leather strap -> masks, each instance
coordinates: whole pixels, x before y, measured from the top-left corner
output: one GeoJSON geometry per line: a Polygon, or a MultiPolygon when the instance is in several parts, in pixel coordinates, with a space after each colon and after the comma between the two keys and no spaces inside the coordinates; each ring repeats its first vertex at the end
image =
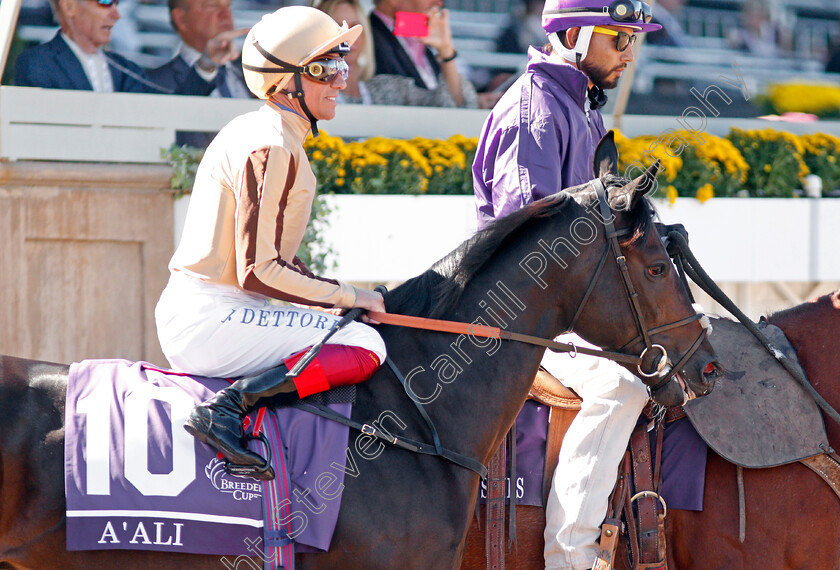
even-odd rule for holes
{"type": "Polygon", "coordinates": [[[830,455],[826,454],[822,454],[803,459],[799,461],[819,475],[832,489],[840,499],[840,463],[830,455]]]}
{"type": "Polygon", "coordinates": [[[505,542],[504,538],[505,530],[504,522],[505,516],[506,472],[506,442],[503,438],[502,443],[493,456],[490,462],[486,481],[487,489],[485,518],[486,516],[485,541],[486,565],[487,570],[503,570],[505,566],[505,542]]]}
{"type": "Polygon", "coordinates": [[[551,407],[549,414],[549,423],[547,435],[544,472],[543,477],[543,485],[542,489],[543,505],[547,505],[547,501],[555,470],[558,466],[560,449],[565,435],[577,414],[578,410],[556,407],[551,407]]]}
{"type": "Polygon", "coordinates": [[[615,549],[618,544],[618,530],[621,525],[621,521],[617,519],[604,519],[604,523],[601,526],[601,539],[599,542],[600,550],[595,558],[595,562],[592,566],[592,570],[612,570],[615,559],[615,549]]]}
{"type": "Polygon", "coordinates": [[[621,524],[620,518],[625,498],[629,498],[629,488],[630,456],[626,452],[620,466],[617,480],[609,499],[607,517],[602,524],[599,545],[599,551],[593,564],[592,570],[612,570],[615,564],[615,558],[621,524]]]}
{"type": "Polygon", "coordinates": [[[644,425],[635,427],[630,440],[633,463],[633,474],[635,491],[637,499],[637,514],[640,547],[639,558],[636,562],[638,568],[645,564],[657,563],[661,560],[659,556],[659,545],[657,507],[658,501],[655,493],[649,436],[644,425]],[[642,494],[646,491],[651,494],[642,494]]]}
{"type": "Polygon", "coordinates": [[[609,359],[614,361],[637,366],[641,364],[641,357],[626,354],[582,347],[578,347],[571,343],[562,343],[549,339],[503,330],[497,327],[478,324],[443,320],[373,311],[368,311],[367,315],[378,323],[456,334],[466,334],[474,337],[491,338],[516,341],[548,348],[555,352],[568,352],[574,354],[580,353],[609,359]]]}

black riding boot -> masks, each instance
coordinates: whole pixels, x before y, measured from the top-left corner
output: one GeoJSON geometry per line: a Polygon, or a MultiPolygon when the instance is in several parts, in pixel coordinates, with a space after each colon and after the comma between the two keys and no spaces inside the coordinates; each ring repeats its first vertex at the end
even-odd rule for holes
{"type": "MultiPolygon", "coordinates": [[[[284,364],[256,376],[239,379],[230,386],[194,408],[184,425],[185,430],[200,441],[209,445],[220,451],[234,464],[262,466],[266,465],[266,459],[246,448],[242,423],[245,415],[252,410],[259,400],[285,393],[289,396],[296,395],[296,389],[294,383],[286,378],[288,369],[284,364]]],[[[273,478],[273,471],[270,475],[262,478],[273,478]]]]}

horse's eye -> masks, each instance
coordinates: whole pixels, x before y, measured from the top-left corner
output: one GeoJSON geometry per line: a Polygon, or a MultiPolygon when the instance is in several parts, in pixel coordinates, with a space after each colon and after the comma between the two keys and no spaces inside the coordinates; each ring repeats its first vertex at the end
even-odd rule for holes
{"type": "Polygon", "coordinates": [[[660,277],[664,275],[666,271],[666,265],[663,263],[659,263],[650,266],[649,265],[647,269],[649,276],[654,277],[660,277]]]}

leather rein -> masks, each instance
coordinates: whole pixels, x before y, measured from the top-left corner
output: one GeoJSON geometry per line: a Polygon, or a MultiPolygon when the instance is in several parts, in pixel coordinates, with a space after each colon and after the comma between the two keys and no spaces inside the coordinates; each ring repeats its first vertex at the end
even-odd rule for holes
{"type": "MultiPolygon", "coordinates": [[[[606,358],[617,362],[635,365],[641,375],[647,378],[663,377],[658,383],[650,388],[652,394],[666,385],[697,350],[706,334],[705,328],[687,352],[669,372],[662,376],[668,360],[665,348],[651,341],[651,336],[698,320],[703,316],[696,314],[652,329],[647,327],[635,288],[630,277],[625,258],[621,253],[618,237],[630,233],[627,229],[615,230],[604,186],[600,178],[592,181],[597,195],[605,227],[607,244],[567,332],[571,332],[596,285],[610,252],[614,255],[625,289],[626,295],[640,335],[621,348],[634,344],[641,338],[645,343],[645,348],[640,356],[576,346],[572,343],[564,343],[549,339],[508,331],[482,324],[450,321],[371,311],[367,315],[379,323],[440,332],[515,341],[545,347],[556,352],[569,352],[574,356],[579,353],[606,358]],[[641,368],[647,351],[657,351],[661,353],[652,372],[648,373],[641,368]]],[[[300,401],[290,405],[357,429],[364,434],[408,451],[440,457],[477,473],[483,478],[487,478],[487,468],[478,460],[442,447],[436,428],[422,405],[412,398],[415,406],[432,434],[433,443],[430,444],[403,437],[398,438],[373,424],[361,423],[341,415],[320,403],[300,401]]],[[[308,364],[332,334],[359,316],[361,309],[353,309],[334,325],[325,337],[305,354],[289,374],[293,377],[308,364]]],[[[405,390],[406,380],[390,358],[386,358],[386,363],[405,390]]],[[[376,287],[384,294],[384,287],[376,287]]]]}
{"type": "Polygon", "coordinates": [[[628,229],[616,230],[612,221],[614,217],[607,201],[605,187],[599,178],[591,181],[597,195],[605,229],[607,243],[599,262],[566,333],[572,332],[591,294],[594,290],[610,253],[614,255],[639,335],[624,345],[622,349],[643,339],[646,347],[639,356],[618,352],[577,346],[573,343],[567,343],[505,330],[484,324],[460,322],[370,311],[366,314],[375,321],[384,324],[456,334],[466,334],[471,336],[515,341],[545,347],[555,352],[568,352],[574,357],[579,353],[608,359],[617,362],[636,366],[639,374],[647,378],[662,378],[650,388],[652,394],[666,385],[671,380],[698,349],[707,334],[705,328],[689,349],[669,371],[665,372],[668,361],[667,352],[663,346],[653,343],[651,339],[653,335],[689,324],[702,318],[700,314],[695,314],[661,326],[648,329],[643,315],[637,292],[630,277],[625,257],[621,252],[618,238],[629,233],[628,229]],[[642,366],[648,351],[661,352],[652,371],[646,372],[642,366]]]}

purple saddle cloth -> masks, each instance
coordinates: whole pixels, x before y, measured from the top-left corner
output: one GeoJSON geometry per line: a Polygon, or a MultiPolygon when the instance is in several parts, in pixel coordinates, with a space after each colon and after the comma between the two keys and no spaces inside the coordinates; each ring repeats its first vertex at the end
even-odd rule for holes
{"type": "MultiPolygon", "coordinates": [[[[686,417],[666,425],[663,439],[662,466],[663,480],[661,494],[669,508],[702,511],[707,447],[686,417]]],[[[542,479],[544,470],[549,411],[549,407],[534,400],[527,400],[516,420],[516,480],[511,482],[509,460],[507,475],[508,488],[507,493],[508,500],[512,493],[516,493],[516,504],[542,506],[542,479]]],[[[479,502],[484,503],[486,499],[486,486],[483,480],[479,492],[479,502]]],[[[651,449],[655,449],[655,441],[651,439],[651,449]]]]}
{"type": "MultiPolygon", "coordinates": [[[[65,446],[65,487],[67,507],[67,550],[133,549],[205,554],[257,556],[264,552],[263,534],[267,519],[269,529],[281,528],[280,534],[291,536],[301,551],[327,551],[336,524],[346,468],[348,427],[297,409],[278,409],[266,413],[265,430],[286,452],[272,451],[282,471],[272,483],[227,474],[212,448],[193,439],[181,426],[192,407],[228,385],[228,381],[168,373],[145,363],[116,360],[95,360],[72,364],[67,388],[65,446]]],[[[337,412],[349,417],[351,403],[329,404],[337,412]]],[[[252,441],[250,448],[265,456],[262,444],[252,441]]]]}

